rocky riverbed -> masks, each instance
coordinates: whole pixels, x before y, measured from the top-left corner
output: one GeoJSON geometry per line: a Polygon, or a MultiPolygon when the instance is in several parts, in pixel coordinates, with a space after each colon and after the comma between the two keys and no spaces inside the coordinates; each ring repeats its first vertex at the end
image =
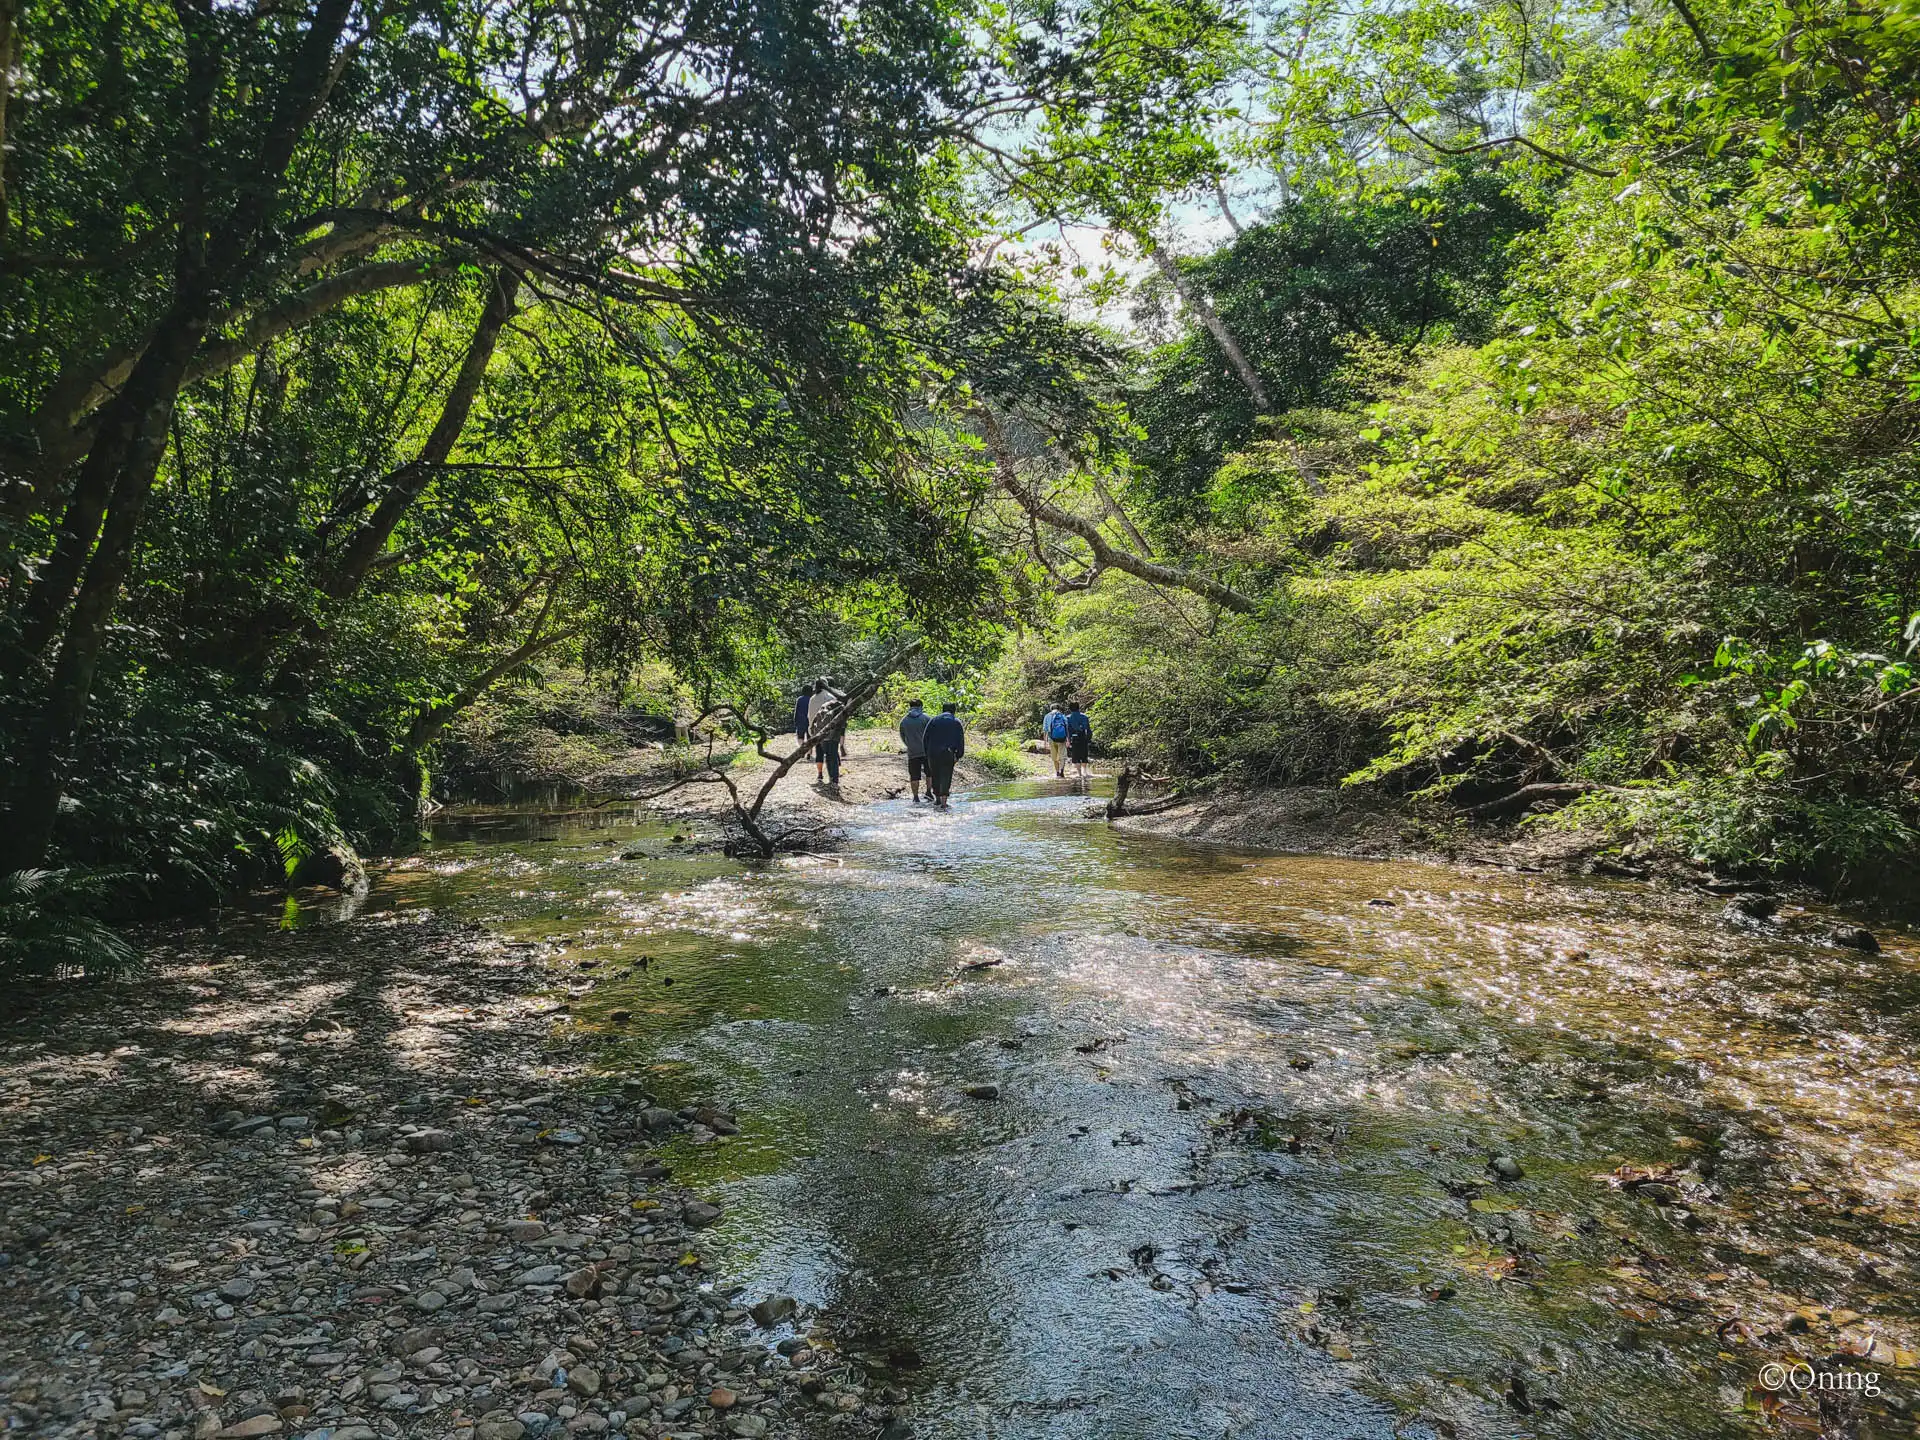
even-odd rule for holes
{"type": "Polygon", "coordinates": [[[758,1437],[826,1425],[833,1434],[904,1436],[908,1426],[786,1296],[743,1293],[718,1272],[701,1239],[721,1210],[681,1188],[649,1151],[663,1137],[710,1143],[736,1128],[722,1099],[676,1104],[597,1075],[568,1043],[565,999],[546,998],[546,952],[429,916],[382,917],[324,927],[159,943],[138,979],[21,999],[0,1037],[0,1414],[9,1434],[227,1440],[276,1435],[348,1440],[407,1434],[504,1440],[563,1435],[758,1437]]]}

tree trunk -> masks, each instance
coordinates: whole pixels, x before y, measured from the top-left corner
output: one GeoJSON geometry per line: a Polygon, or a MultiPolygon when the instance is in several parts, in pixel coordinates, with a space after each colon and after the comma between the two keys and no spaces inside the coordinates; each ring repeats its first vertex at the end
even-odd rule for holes
{"type": "MultiPolygon", "coordinates": [[[[64,368],[35,411],[32,426],[40,447],[36,462],[24,467],[30,479],[8,509],[18,519],[46,505],[60,476],[74,463],[84,458],[99,437],[95,412],[126,379],[151,339],[145,337],[64,368]]],[[[454,262],[406,261],[363,264],[300,289],[247,316],[237,337],[210,339],[195,357],[185,376],[186,385],[222,373],[282,334],[305,325],[351,299],[390,289],[418,285],[454,272],[454,262]]]]}
{"type": "Polygon", "coordinates": [[[6,174],[7,126],[17,8],[17,0],[0,0],[0,252],[4,252],[10,239],[10,205],[6,174]]]}
{"type": "MultiPolygon", "coordinates": [[[[489,296],[467,351],[432,432],[418,454],[390,477],[388,488],[371,516],[344,542],[338,559],[319,577],[317,587],[332,611],[356,594],[407,511],[449,458],[470,416],[501,333],[515,312],[520,279],[517,273],[504,267],[493,273],[489,296]]],[[[279,668],[269,688],[277,696],[285,697],[304,682],[324,653],[330,630],[331,613],[309,617],[301,628],[298,641],[279,668]]],[[[236,658],[243,664],[261,658],[283,632],[270,630],[256,637],[253,654],[236,658]]]]}
{"type": "Polygon", "coordinates": [[[416,714],[404,742],[407,753],[417,753],[433,742],[451,721],[481,698],[493,685],[516,669],[581,632],[576,628],[562,629],[544,637],[539,634],[540,624],[536,623],[533,634],[526,641],[477,675],[448,700],[422,707],[416,714]]]}
{"type": "Polygon", "coordinates": [[[1142,237],[1141,242],[1154,262],[1186,307],[1194,313],[1219,347],[1250,396],[1257,412],[1263,415],[1272,414],[1274,407],[1262,381],[1235,339],[1206,297],[1188,285],[1178,266],[1177,260],[1149,238],[1142,237]]]}
{"type": "MultiPolygon", "coordinates": [[[[88,512],[75,516],[70,505],[69,522],[85,527],[62,535],[65,554],[85,564],[41,710],[31,726],[8,791],[8,826],[0,844],[0,870],[37,868],[50,843],[75,743],[85,716],[114,604],[131,566],[140,524],[164,452],[182,376],[204,333],[204,303],[198,318],[190,301],[179,306],[160,343],[150,347],[106,419],[112,442],[96,448],[81,479],[87,490],[88,512]]],[[[47,574],[28,599],[45,607],[48,627],[57,622],[73,581],[47,574]]]]}

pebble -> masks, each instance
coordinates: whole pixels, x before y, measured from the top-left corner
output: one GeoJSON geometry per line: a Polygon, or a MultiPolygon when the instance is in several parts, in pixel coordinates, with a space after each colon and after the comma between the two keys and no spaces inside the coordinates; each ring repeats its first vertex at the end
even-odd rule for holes
{"type": "Polygon", "coordinates": [[[997,1100],[1000,1096],[1000,1087],[993,1083],[974,1083],[964,1087],[963,1093],[970,1098],[981,1100],[997,1100]]]}
{"type": "MultiPolygon", "coordinates": [[[[707,1440],[764,1435],[766,1415],[793,1415],[802,1377],[844,1393],[848,1361],[801,1347],[799,1374],[749,1338],[745,1297],[703,1265],[697,1231],[724,1219],[720,1206],[670,1187],[671,1171],[644,1149],[669,1134],[725,1135],[739,1128],[733,1110],[713,1098],[668,1111],[640,1086],[610,1096],[569,1087],[525,1095],[517,1082],[556,1058],[524,992],[541,983],[496,962],[518,951],[424,915],[405,925],[357,923],[283,935],[232,972],[214,965],[232,999],[213,1005],[175,994],[165,959],[141,987],[69,1022],[100,1029],[102,1053],[32,1089],[28,1118],[52,1139],[118,1138],[99,1163],[38,1190],[35,1222],[19,1225],[11,1269],[41,1268],[5,1323],[62,1340],[8,1359],[0,1423],[62,1440],[97,1432],[101,1440],[396,1440],[411,1434],[506,1440],[693,1433],[707,1440]],[[199,1087],[153,1084],[160,1059],[221,1076],[237,1103],[184,1115],[199,1087]],[[404,1066],[366,1068],[359,1050],[330,1039],[356,1030],[365,1037],[416,1036],[404,1066]],[[247,1116],[279,1089],[292,1089],[295,1114],[247,1116]],[[333,994],[319,1015],[301,1009],[318,986],[333,994]],[[100,1064],[112,1046],[141,1056],[130,1063],[100,1064]],[[30,1405],[18,1397],[22,1372],[38,1387],[30,1405]],[[304,1040],[275,1039],[274,1014],[304,1040]]],[[[755,1306],[765,1326],[793,1318],[795,1301],[778,1295],[755,1306]]],[[[0,1082],[13,1074],[17,1056],[0,1041],[0,1082]]]]}
{"type": "Polygon", "coordinates": [[[1499,1179],[1512,1181],[1518,1180],[1524,1177],[1525,1171],[1518,1161],[1513,1156],[1506,1154],[1492,1156],[1488,1163],[1488,1168],[1492,1170],[1499,1179]]]}

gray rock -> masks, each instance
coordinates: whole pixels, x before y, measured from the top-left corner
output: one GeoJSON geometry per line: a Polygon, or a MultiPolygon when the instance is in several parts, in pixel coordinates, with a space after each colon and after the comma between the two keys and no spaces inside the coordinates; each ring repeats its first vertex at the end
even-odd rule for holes
{"type": "Polygon", "coordinates": [[[440,1310],[449,1303],[446,1295],[437,1290],[428,1289],[416,1293],[412,1298],[412,1304],[419,1310],[430,1313],[440,1310]]]}
{"type": "Polygon", "coordinates": [[[548,1228],[541,1220],[509,1220],[502,1229],[510,1238],[523,1243],[543,1239],[548,1233],[548,1228]]]}
{"type": "Polygon", "coordinates": [[[506,1412],[492,1412],[481,1420],[475,1427],[474,1440],[521,1440],[527,1433],[526,1425],[506,1412]]]}
{"type": "Polygon", "coordinates": [[[688,1225],[695,1228],[704,1228],[718,1222],[722,1215],[720,1207],[696,1200],[687,1202],[683,1211],[683,1217],[688,1225]]]}
{"type": "Polygon", "coordinates": [[[442,1153],[451,1151],[458,1146],[458,1137],[446,1130],[434,1128],[425,1128],[404,1136],[401,1141],[402,1148],[412,1154],[442,1153]]]}
{"type": "Polygon", "coordinates": [[[578,1364],[567,1375],[567,1388],[575,1394],[588,1399],[598,1395],[602,1387],[602,1378],[597,1370],[587,1364],[578,1364]]]}
{"type": "Polygon", "coordinates": [[[998,1085],[993,1083],[977,1083],[964,1087],[963,1093],[970,1098],[981,1100],[997,1100],[1000,1096],[1000,1089],[998,1085]]]}
{"type": "Polygon", "coordinates": [[[772,1328],[793,1316],[797,1310],[797,1303],[791,1296],[772,1296],[750,1307],[749,1314],[755,1324],[763,1328],[772,1328]]]}
{"type": "Polygon", "coordinates": [[[767,1433],[767,1421],[756,1415],[747,1414],[738,1416],[729,1420],[727,1428],[731,1434],[747,1440],[758,1440],[767,1433]]]}
{"type": "Polygon", "coordinates": [[[256,1282],[244,1276],[236,1276],[224,1282],[219,1288],[219,1294],[226,1299],[236,1301],[244,1301],[252,1295],[256,1288],[256,1282]]]}
{"type": "Polygon", "coordinates": [[[1488,1163],[1488,1167],[1499,1179],[1512,1181],[1522,1179],[1525,1173],[1519,1162],[1512,1155],[1500,1154],[1492,1157],[1488,1163]]]}
{"type": "Polygon", "coordinates": [[[672,1128],[676,1122],[676,1116],[672,1111],[659,1107],[649,1107],[643,1111],[640,1118],[643,1124],[650,1130],[658,1131],[672,1128]]]}
{"type": "Polygon", "coordinates": [[[479,1312],[489,1314],[499,1314],[515,1309],[519,1302],[519,1298],[511,1293],[500,1293],[483,1296],[477,1303],[476,1308],[479,1312]]]}
{"type": "Polygon", "coordinates": [[[563,1267],[557,1264],[546,1264],[531,1268],[516,1276],[513,1283],[517,1285],[532,1286],[557,1285],[561,1282],[565,1273],[563,1267]]]}

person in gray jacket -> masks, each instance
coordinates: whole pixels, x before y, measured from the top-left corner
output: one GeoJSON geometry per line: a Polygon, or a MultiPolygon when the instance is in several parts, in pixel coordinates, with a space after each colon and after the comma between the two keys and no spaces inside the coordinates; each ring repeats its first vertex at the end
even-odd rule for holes
{"type": "MultiPolygon", "coordinates": [[[[921,700],[917,698],[909,701],[909,709],[899,724],[899,733],[905,749],[910,783],[912,787],[912,799],[916,803],[920,800],[922,779],[927,776],[925,732],[930,718],[923,709],[921,700]]],[[[932,798],[931,781],[928,777],[928,799],[932,798]]]]}

